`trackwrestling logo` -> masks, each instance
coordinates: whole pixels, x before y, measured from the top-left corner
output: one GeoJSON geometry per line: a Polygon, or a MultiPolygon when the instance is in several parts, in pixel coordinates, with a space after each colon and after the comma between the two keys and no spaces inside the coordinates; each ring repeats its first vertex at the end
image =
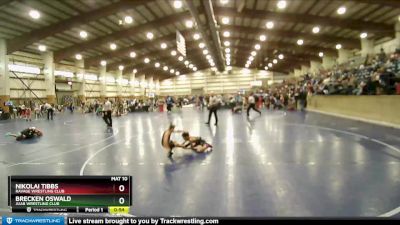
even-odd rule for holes
{"type": "Polygon", "coordinates": [[[64,225],[64,217],[13,217],[5,216],[2,218],[3,224],[14,225],[42,225],[40,224],[47,225],[49,224],[54,225],[64,225]]]}

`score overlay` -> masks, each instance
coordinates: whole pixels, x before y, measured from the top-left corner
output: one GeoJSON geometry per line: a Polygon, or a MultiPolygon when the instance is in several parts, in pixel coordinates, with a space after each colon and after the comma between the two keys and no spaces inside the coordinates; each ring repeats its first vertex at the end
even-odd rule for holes
{"type": "Polygon", "coordinates": [[[53,212],[80,213],[123,213],[127,211],[132,204],[132,176],[8,176],[8,205],[12,208],[12,212],[45,213],[53,212]]]}

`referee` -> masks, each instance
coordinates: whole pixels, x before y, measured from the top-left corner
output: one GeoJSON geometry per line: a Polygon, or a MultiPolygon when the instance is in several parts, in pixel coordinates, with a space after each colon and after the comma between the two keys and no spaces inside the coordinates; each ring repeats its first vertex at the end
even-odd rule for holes
{"type": "Polygon", "coordinates": [[[251,109],[252,109],[257,112],[261,115],[261,112],[255,107],[255,103],[256,101],[253,93],[252,92],[248,98],[248,101],[249,105],[247,109],[247,117],[249,117],[250,108],[251,109]]]}
{"type": "Polygon", "coordinates": [[[107,98],[105,103],[103,107],[103,118],[108,127],[112,127],[112,106],[111,102],[107,98]]]}
{"type": "Polygon", "coordinates": [[[217,126],[218,122],[217,109],[218,111],[219,103],[220,103],[218,98],[212,93],[211,93],[209,98],[209,102],[208,106],[209,112],[208,122],[205,124],[209,125],[210,123],[211,117],[213,113],[215,117],[215,124],[213,125],[217,126]]]}

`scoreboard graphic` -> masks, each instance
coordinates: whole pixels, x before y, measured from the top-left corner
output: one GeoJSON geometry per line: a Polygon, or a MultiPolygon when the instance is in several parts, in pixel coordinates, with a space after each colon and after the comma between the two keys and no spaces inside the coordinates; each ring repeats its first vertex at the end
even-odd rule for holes
{"type": "Polygon", "coordinates": [[[132,176],[8,176],[8,205],[12,208],[12,212],[37,213],[53,213],[57,212],[74,213],[116,213],[120,214],[129,212],[129,208],[132,204],[132,176]]]}

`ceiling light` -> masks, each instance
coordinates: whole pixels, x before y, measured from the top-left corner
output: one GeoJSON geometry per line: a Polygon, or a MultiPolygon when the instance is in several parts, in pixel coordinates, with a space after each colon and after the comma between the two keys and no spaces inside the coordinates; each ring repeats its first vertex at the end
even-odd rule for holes
{"type": "Polygon", "coordinates": [[[111,43],[110,45],[110,49],[113,50],[114,50],[118,47],[117,46],[115,43],[111,43]]]}
{"type": "Polygon", "coordinates": [[[268,67],[271,68],[272,68],[273,64],[272,63],[268,63],[268,67]]]}
{"type": "Polygon", "coordinates": [[[267,29],[272,29],[274,26],[274,22],[270,21],[269,20],[266,24],[267,29]]]}
{"type": "Polygon", "coordinates": [[[276,60],[275,58],[273,61],[274,64],[277,64],[278,62],[277,58],[276,60]]]}
{"type": "Polygon", "coordinates": [[[118,67],[121,72],[124,68],[124,66],[123,65],[119,65],[119,67],[118,67]]]}
{"type": "Polygon", "coordinates": [[[34,19],[39,19],[41,16],[40,12],[36,10],[30,10],[29,13],[30,17],[34,19]]]}
{"type": "Polygon", "coordinates": [[[364,32],[360,34],[360,38],[363,39],[364,39],[369,35],[365,32],[364,32]]]}
{"type": "Polygon", "coordinates": [[[315,35],[316,34],[320,32],[320,28],[318,26],[314,26],[316,27],[313,27],[312,31],[315,35]]]}
{"type": "Polygon", "coordinates": [[[161,43],[161,45],[160,45],[162,49],[163,49],[167,48],[167,44],[165,43],[161,43]]]}
{"type": "Polygon", "coordinates": [[[133,69],[133,73],[136,74],[137,73],[137,69],[133,69]]]}
{"type": "Polygon", "coordinates": [[[179,61],[183,61],[184,57],[183,59],[183,56],[179,56],[178,59],[179,61]]]}
{"type": "Polygon", "coordinates": [[[260,35],[260,38],[259,36],[260,41],[266,41],[266,35],[260,35]]]}
{"type": "Polygon", "coordinates": [[[199,42],[199,48],[201,48],[201,49],[205,47],[205,45],[202,41],[200,44],[199,42]]]}
{"type": "Polygon", "coordinates": [[[186,60],[184,63],[185,65],[189,65],[189,61],[186,60]]]}
{"type": "Polygon", "coordinates": [[[247,68],[249,68],[249,65],[247,64],[244,66],[247,68]]]}
{"type": "Polygon", "coordinates": [[[211,55],[207,55],[206,58],[206,59],[210,60],[208,59],[211,59],[211,55]]]}
{"type": "Polygon", "coordinates": [[[264,69],[267,70],[269,69],[268,66],[265,66],[264,69]]]}
{"type": "Polygon", "coordinates": [[[230,1],[228,0],[220,0],[220,3],[222,4],[226,4],[230,1]]]}
{"type": "Polygon", "coordinates": [[[222,21],[223,24],[229,24],[230,19],[228,18],[230,17],[223,17],[221,21],[222,21]]]}
{"type": "Polygon", "coordinates": [[[136,53],[132,51],[131,53],[130,51],[130,56],[131,58],[135,58],[136,57],[136,53]]]}
{"type": "Polygon", "coordinates": [[[253,55],[252,57],[251,55],[249,58],[249,61],[253,61],[254,59],[253,55]]]}
{"type": "Polygon", "coordinates": [[[125,23],[130,24],[133,22],[133,18],[130,16],[125,16],[124,19],[125,23]]]}
{"type": "Polygon", "coordinates": [[[82,55],[80,54],[76,54],[75,57],[77,60],[81,60],[82,59],[82,55]]]}
{"type": "Polygon", "coordinates": [[[100,62],[101,67],[102,66],[106,66],[107,65],[107,61],[103,60],[100,62]]]}
{"type": "Polygon", "coordinates": [[[283,58],[284,60],[284,55],[283,54],[279,54],[278,58],[282,60],[283,58]]]}
{"type": "Polygon", "coordinates": [[[180,75],[180,73],[181,72],[177,71],[176,70],[175,75],[179,76],[177,75],[180,75]]]}
{"type": "Polygon", "coordinates": [[[192,68],[195,66],[193,64],[188,64],[190,65],[187,67],[192,68]]]}
{"type": "Polygon", "coordinates": [[[150,39],[150,40],[154,38],[154,34],[152,32],[148,32],[146,35],[147,38],[150,39]]]}
{"type": "Polygon", "coordinates": [[[297,42],[298,45],[303,45],[304,41],[301,39],[300,38],[297,42]]]}
{"type": "Polygon", "coordinates": [[[204,51],[203,49],[203,54],[206,55],[208,54],[208,50],[206,48],[204,51]]]}
{"type": "Polygon", "coordinates": [[[200,34],[196,33],[193,35],[194,40],[195,39],[196,40],[200,39],[200,34]]]}
{"type": "Polygon", "coordinates": [[[257,55],[256,51],[252,51],[251,54],[252,56],[256,56],[257,55]]]}
{"type": "Polygon", "coordinates": [[[39,45],[38,48],[38,50],[42,52],[46,51],[47,47],[44,45],[39,45]]]}
{"type": "Polygon", "coordinates": [[[81,30],[79,34],[81,38],[86,39],[88,35],[88,33],[87,32],[82,30],[82,32],[81,30]]]}
{"type": "Polygon", "coordinates": [[[230,37],[230,32],[228,31],[224,31],[223,34],[224,37],[230,37]]]}
{"type": "Polygon", "coordinates": [[[173,3],[174,8],[178,9],[182,8],[183,3],[182,5],[182,1],[178,0],[175,0],[173,3]]]}
{"type": "Polygon", "coordinates": [[[193,71],[197,71],[197,67],[193,67],[193,71]]]}
{"type": "Polygon", "coordinates": [[[347,9],[345,8],[347,7],[342,6],[338,8],[337,11],[338,14],[341,15],[345,14],[347,9]]]}
{"type": "Polygon", "coordinates": [[[225,53],[230,53],[231,52],[230,48],[226,48],[225,51],[225,53]]]}
{"type": "Polygon", "coordinates": [[[215,63],[210,63],[210,66],[214,67],[215,65],[215,63]]]}
{"type": "Polygon", "coordinates": [[[171,69],[170,72],[172,74],[176,71],[173,69],[171,69]]]}
{"type": "Polygon", "coordinates": [[[256,44],[254,47],[256,50],[260,50],[261,47],[260,44],[256,44]]]}
{"type": "MultiPolygon", "coordinates": [[[[225,63],[229,66],[230,65],[230,61],[228,61],[225,63]]],[[[229,70],[229,69],[228,68],[228,70],[229,70]]]]}
{"type": "Polygon", "coordinates": [[[150,59],[149,58],[145,58],[144,61],[146,64],[150,62],[150,59]]]}
{"type": "Polygon", "coordinates": [[[168,69],[168,66],[164,66],[163,69],[165,71],[169,70],[168,69]]]}
{"type": "Polygon", "coordinates": [[[193,21],[192,20],[188,20],[185,22],[185,26],[188,28],[192,28],[193,26],[193,21]]]}
{"type": "Polygon", "coordinates": [[[177,54],[178,53],[174,50],[172,50],[171,53],[172,56],[176,56],[177,54]]]}
{"type": "Polygon", "coordinates": [[[160,63],[158,62],[156,62],[155,65],[156,68],[159,68],[160,67],[160,63]]]}
{"type": "Polygon", "coordinates": [[[226,53],[226,58],[230,58],[231,56],[232,55],[228,53],[227,55],[226,53]]]}
{"type": "Polygon", "coordinates": [[[342,45],[341,44],[337,44],[335,47],[337,48],[335,49],[339,49],[338,50],[342,48],[342,45]]]}
{"type": "Polygon", "coordinates": [[[225,41],[224,44],[224,46],[229,47],[230,46],[230,42],[229,41],[225,41]]]}
{"type": "Polygon", "coordinates": [[[287,4],[287,2],[283,0],[281,0],[277,3],[277,7],[280,9],[282,9],[286,8],[287,4]]]}
{"type": "Polygon", "coordinates": [[[323,52],[319,52],[319,57],[323,57],[324,55],[324,53],[323,52]]]}

